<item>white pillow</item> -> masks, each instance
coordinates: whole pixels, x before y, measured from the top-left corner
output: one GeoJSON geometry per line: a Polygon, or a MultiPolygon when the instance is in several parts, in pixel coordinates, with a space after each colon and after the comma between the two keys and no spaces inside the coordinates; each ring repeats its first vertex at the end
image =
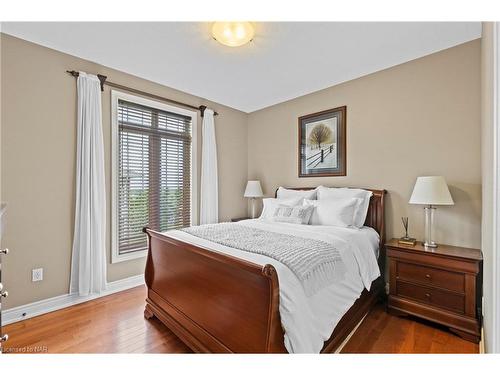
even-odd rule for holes
{"type": "Polygon", "coordinates": [[[342,198],[340,199],[307,200],[304,200],[304,205],[314,206],[314,210],[311,216],[310,223],[312,225],[328,225],[342,227],[350,227],[354,226],[354,215],[358,205],[362,199],[358,198],[342,198]]]}
{"type": "Polygon", "coordinates": [[[354,215],[354,226],[358,228],[363,227],[366,217],[369,205],[372,192],[367,190],[351,188],[328,188],[320,185],[317,189],[317,200],[331,199],[352,198],[360,198],[361,200],[356,208],[356,211],[354,215]]]}
{"type": "Polygon", "coordinates": [[[305,205],[297,206],[286,206],[280,205],[275,209],[272,220],[278,222],[282,222],[298,224],[308,224],[311,216],[314,210],[314,206],[310,205],[304,206],[305,205]]]}
{"type": "Polygon", "coordinates": [[[263,198],[263,209],[260,218],[263,219],[270,219],[272,218],[276,208],[281,205],[284,206],[294,206],[301,205],[304,199],[300,198],[284,199],[273,198],[263,198]]]}
{"type": "Polygon", "coordinates": [[[277,194],[277,198],[280,199],[298,198],[311,199],[317,199],[317,196],[316,189],[310,190],[297,190],[287,189],[280,186],[278,189],[277,194]]]}

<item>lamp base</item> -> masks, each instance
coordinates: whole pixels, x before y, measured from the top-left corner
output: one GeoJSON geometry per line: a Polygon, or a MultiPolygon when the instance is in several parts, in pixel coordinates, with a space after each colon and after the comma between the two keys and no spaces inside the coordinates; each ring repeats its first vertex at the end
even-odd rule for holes
{"type": "Polygon", "coordinates": [[[255,215],[256,209],[256,198],[252,197],[250,198],[251,200],[251,219],[255,219],[256,213],[255,215]]]}
{"type": "Polygon", "coordinates": [[[426,247],[433,248],[437,247],[437,245],[434,240],[434,214],[436,210],[436,208],[431,205],[424,207],[425,217],[425,232],[423,244],[426,247]]]}

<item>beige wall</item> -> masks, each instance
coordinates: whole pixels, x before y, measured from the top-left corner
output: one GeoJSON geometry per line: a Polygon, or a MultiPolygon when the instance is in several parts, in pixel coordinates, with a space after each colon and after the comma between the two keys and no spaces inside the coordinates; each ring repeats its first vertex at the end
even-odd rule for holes
{"type": "MultiPolygon", "coordinates": [[[[3,34],[1,38],[2,111],[1,166],[1,200],[8,203],[6,229],[2,244],[13,251],[5,260],[3,278],[10,294],[3,307],[8,308],[67,293],[68,289],[74,216],[76,125],[76,80],[65,73],[68,68],[107,75],[112,81],[194,105],[206,104],[220,113],[216,121],[219,160],[220,214],[221,220],[244,215],[246,211],[246,203],[242,196],[247,176],[247,117],[245,113],[114,70],[65,54],[3,34]],[[31,268],[44,267],[44,281],[37,283],[31,283],[31,268]]],[[[103,120],[108,198],[108,208],[110,204],[110,91],[108,87],[103,94],[103,120]]],[[[130,261],[108,265],[108,282],[143,273],[144,259],[130,261]]],[[[110,255],[108,230],[108,260],[110,255]]]]}
{"type": "Polygon", "coordinates": [[[403,235],[400,216],[410,216],[410,235],[423,238],[423,208],[407,204],[417,175],[445,175],[455,202],[455,206],[439,208],[437,214],[437,241],[457,245],[479,247],[481,230],[480,99],[480,40],[471,42],[283,103],[251,113],[248,124],[248,171],[250,179],[260,179],[266,195],[271,196],[279,185],[299,187],[323,184],[329,186],[352,186],[388,189],[386,219],[388,237],[403,235]],[[342,105],[347,105],[347,177],[297,178],[297,117],[342,105]]]}
{"type": "Polygon", "coordinates": [[[483,279],[484,301],[484,332],[485,348],[487,352],[492,351],[493,333],[494,326],[493,321],[494,307],[493,292],[493,264],[494,260],[493,253],[493,239],[494,235],[493,220],[493,199],[494,195],[493,186],[494,162],[494,134],[493,111],[494,100],[493,89],[494,76],[493,67],[494,60],[493,55],[494,51],[493,24],[489,22],[483,24],[481,50],[481,105],[482,143],[481,142],[482,160],[482,249],[484,259],[483,266],[484,275],[483,279]]]}

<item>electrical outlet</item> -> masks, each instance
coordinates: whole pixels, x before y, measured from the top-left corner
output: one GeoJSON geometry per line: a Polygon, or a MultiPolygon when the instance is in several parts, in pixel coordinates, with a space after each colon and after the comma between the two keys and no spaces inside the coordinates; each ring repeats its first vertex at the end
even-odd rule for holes
{"type": "Polygon", "coordinates": [[[36,269],[32,269],[32,282],[36,282],[44,280],[43,279],[43,268],[38,268],[36,269]]]}

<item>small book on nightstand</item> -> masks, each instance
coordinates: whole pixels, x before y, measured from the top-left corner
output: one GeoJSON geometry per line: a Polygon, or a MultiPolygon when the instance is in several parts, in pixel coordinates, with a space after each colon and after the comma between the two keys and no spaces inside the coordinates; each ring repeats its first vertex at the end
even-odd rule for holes
{"type": "Polygon", "coordinates": [[[404,245],[415,246],[416,242],[416,240],[415,238],[403,237],[399,239],[398,238],[398,243],[404,245]]]}

